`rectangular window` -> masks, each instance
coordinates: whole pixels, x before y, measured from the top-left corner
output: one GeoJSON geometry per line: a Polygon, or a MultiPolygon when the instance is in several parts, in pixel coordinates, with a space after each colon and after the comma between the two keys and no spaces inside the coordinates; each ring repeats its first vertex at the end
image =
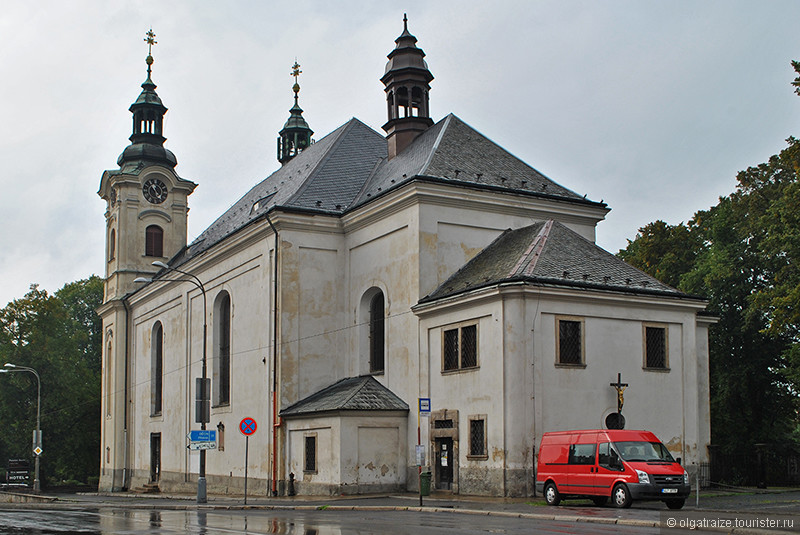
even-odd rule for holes
{"type": "Polygon", "coordinates": [[[303,438],[305,439],[304,450],[304,472],[317,472],[317,462],[316,435],[307,435],[303,438]]]}
{"type": "Polygon", "coordinates": [[[644,359],[645,368],[652,369],[659,369],[664,370],[668,369],[667,330],[665,326],[649,325],[644,325],[644,348],[645,352],[644,359]]]}
{"type": "Polygon", "coordinates": [[[478,365],[478,347],[477,324],[466,325],[444,330],[443,334],[442,353],[442,363],[443,371],[449,371],[467,368],[476,368],[478,365]]]}
{"type": "Polygon", "coordinates": [[[469,416],[469,449],[468,458],[479,459],[488,459],[486,436],[486,415],[469,416]]]}
{"type": "Polygon", "coordinates": [[[558,333],[557,344],[557,364],[566,365],[581,366],[585,364],[584,358],[583,329],[583,320],[575,318],[557,318],[557,329],[558,333]]]}

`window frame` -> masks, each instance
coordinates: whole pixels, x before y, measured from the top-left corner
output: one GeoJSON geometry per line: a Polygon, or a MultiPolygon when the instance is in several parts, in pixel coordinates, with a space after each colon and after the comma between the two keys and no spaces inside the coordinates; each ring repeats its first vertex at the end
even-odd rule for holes
{"type": "Polygon", "coordinates": [[[148,225],[145,230],[145,252],[144,256],[149,257],[160,258],[164,258],[164,230],[158,225],[152,224],[154,225],[148,225]]]}
{"type": "Polygon", "coordinates": [[[318,447],[318,436],[316,432],[311,433],[303,433],[303,473],[314,474],[318,473],[319,460],[318,455],[319,448],[318,447]],[[309,440],[313,441],[313,467],[309,467],[309,440]]]}
{"type": "Polygon", "coordinates": [[[386,301],[385,296],[382,290],[378,289],[369,299],[369,331],[368,335],[369,341],[369,373],[374,374],[381,374],[385,373],[386,364],[385,353],[385,319],[386,301]],[[375,310],[374,307],[377,303],[380,298],[380,310],[375,310]]]}
{"type": "Polygon", "coordinates": [[[643,370],[657,372],[670,372],[669,344],[669,325],[664,323],[646,322],[642,322],[642,342],[643,370]],[[647,329],[662,329],[663,335],[664,366],[648,366],[648,342],[647,329]]]}
{"type": "Polygon", "coordinates": [[[214,321],[214,359],[212,392],[213,396],[212,408],[230,406],[232,386],[231,375],[232,314],[233,310],[231,294],[223,289],[215,299],[214,312],[215,316],[214,321]],[[223,311],[223,306],[227,301],[227,305],[223,311]]]}
{"type": "Polygon", "coordinates": [[[480,345],[479,322],[476,320],[471,320],[441,327],[441,374],[447,374],[480,369],[480,345]],[[474,365],[464,366],[464,346],[463,342],[464,336],[464,330],[470,328],[474,328],[474,365]],[[457,331],[457,363],[456,367],[446,368],[447,333],[457,331]]]}
{"type": "Polygon", "coordinates": [[[150,417],[161,417],[163,414],[163,393],[164,361],[164,329],[161,321],[156,321],[151,328],[151,357],[150,378],[151,382],[150,413],[150,417]]]}
{"type": "Polygon", "coordinates": [[[467,459],[474,460],[488,460],[487,414],[484,414],[468,415],[468,440],[467,459]],[[475,453],[473,450],[473,422],[481,422],[482,426],[482,449],[481,453],[475,453]]]}
{"type": "Polygon", "coordinates": [[[563,315],[555,317],[555,366],[566,368],[586,368],[586,347],[585,338],[586,334],[585,325],[585,318],[578,316],[570,316],[563,315]],[[579,362],[563,362],[561,358],[561,322],[566,322],[577,323],[580,327],[580,332],[579,336],[580,348],[579,362]]]}

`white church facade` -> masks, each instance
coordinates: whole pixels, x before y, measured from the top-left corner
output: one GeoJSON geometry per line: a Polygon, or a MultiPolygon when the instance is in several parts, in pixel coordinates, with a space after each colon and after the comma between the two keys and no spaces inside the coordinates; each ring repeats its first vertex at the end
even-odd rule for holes
{"type": "Polygon", "coordinates": [[[118,159],[119,169],[104,172],[98,194],[107,204],[106,288],[100,312],[104,327],[101,490],[116,491],[150,485],[169,492],[194,492],[202,470],[209,493],[242,493],[247,468],[249,493],[350,494],[418,489],[418,449],[425,452],[422,471],[432,471],[433,487],[455,493],[500,496],[533,496],[537,447],[544,431],[603,427],[621,403],[613,384],[620,375],[627,384],[622,411],[626,427],[653,430],[689,470],[706,460],[709,440],[708,328],[714,319],[704,315],[705,301],[668,287],[594,245],[595,228],[610,210],[604,203],[588,200],[542,175],[451,114],[434,123],[429,110],[430,70],[406,25],[390,55],[384,77],[388,119],[382,135],[354,118],[314,143],[297,101],[278,141],[280,168],[246,193],[189,245],[186,239],[188,199],[196,185],[176,174],[176,157],[163,146],[163,107],[151,78],[151,55],[142,94],[130,108],[135,120],[130,144],[118,159]],[[216,431],[216,448],[202,452],[188,449],[187,433],[201,428],[196,415],[208,411],[207,429],[216,431]],[[210,378],[209,407],[203,410],[196,378],[210,378]],[[243,418],[253,418],[259,427],[247,440],[238,427],[243,418]],[[430,414],[420,414],[419,399],[430,400],[430,414]]]}

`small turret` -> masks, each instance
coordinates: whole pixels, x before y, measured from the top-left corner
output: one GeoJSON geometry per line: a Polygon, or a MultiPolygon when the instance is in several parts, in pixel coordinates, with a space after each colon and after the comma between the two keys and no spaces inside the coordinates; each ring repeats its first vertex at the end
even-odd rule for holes
{"type": "Polygon", "coordinates": [[[277,158],[282,165],[286,163],[306,148],[313,142],[311,137],[313,133],[302,115],[303,111],[298,102],[298,95],[300,88],[297,78],[301,74],[300,65],[295,61],[291,75],[295,77],[295,82],[293,86],[294,96],[294,104],[290,111],[290,116],[280,132],[277,142],[277,158]]]}

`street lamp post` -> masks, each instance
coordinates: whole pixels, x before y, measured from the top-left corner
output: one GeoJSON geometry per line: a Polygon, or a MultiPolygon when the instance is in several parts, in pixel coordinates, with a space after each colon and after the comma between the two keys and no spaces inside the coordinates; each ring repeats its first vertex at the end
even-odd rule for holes
{"type": "MultiPolygon", "coordinates": [[[[196,397],[199,402],[195,409],[195,421],[201,423],[201,430],[205,431],[209,417],[208,413],[209,395],[207,369],[207,301],[205,287],[198,277],[190,273],[168,266],[165,262],[155,261],[151,264],[160,268],[166,269],[168,273],[173,271],[189,277],[189,279],[167,279],[163,278],[155,279],[143,277],[136,278],[133,282],[146,283],[157,281],[174,282],[191,282],[200,290],[203,298],[203,339],[202,362],[202,377],[200,383],[197,387],[199,391],[196,397]]],[[[207,503],[206,466],[206,449],[200,449],[198,485],[197,492],[197,503],[202,504],[207,503]]]]}
{"type": "Polygon", "coordinates": [[[5,363],[4,367],[0,369],[0,373],[19,372],[28,372],[34,374],[37,381],[37,416],[36,429],[34,432],[33,443],[35,459],[34,476],[34,491],[37,492],[41,491],[39,465],[39,459],[41,451],[41,442],[40,413],[41,389],[41,384],[39,375],[33,368],[22,366],[17,366],[11,363],[5,363]],[[39,448],[39,453],[35,452],[37,447],[39,448]]]}

